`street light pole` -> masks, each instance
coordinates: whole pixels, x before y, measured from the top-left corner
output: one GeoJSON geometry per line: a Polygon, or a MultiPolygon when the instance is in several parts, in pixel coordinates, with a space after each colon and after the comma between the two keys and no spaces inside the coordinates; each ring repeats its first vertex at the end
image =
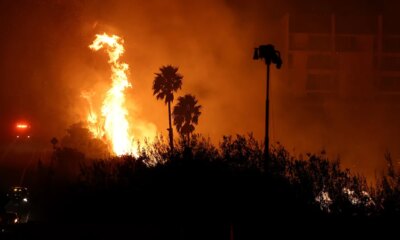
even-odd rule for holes
{"type": "Polygon", "coordinates": [[[267,77],[266,90],[266,111],[265,130],[265,144],[264,157],[265,163],[264,161],[265,169],[269,159],[269,103],[270,77],[270,63],[267,63],[267,70],[266,75],[267,73],[266,79],[267,77]]]}
{"type": "Polygon", "coordinates": [[[265,172],[267,169],[267,165],[269,161],[270,157],[269,152],[269,107],[270,73],[270,67],[271,63],[276,64],[277,69],[280,69],[282,64],[282,60],[280,56],[280,52],[276,50],[273,45],[269,44],[270,45],[261,45],[257,48],[255,48],[253,58],[255,60],[264,59],[265,63],[267,67],[266,78],[267,82],[266,85],[266,108],[265,131],[264,162],[264,166],[265,172]]]}

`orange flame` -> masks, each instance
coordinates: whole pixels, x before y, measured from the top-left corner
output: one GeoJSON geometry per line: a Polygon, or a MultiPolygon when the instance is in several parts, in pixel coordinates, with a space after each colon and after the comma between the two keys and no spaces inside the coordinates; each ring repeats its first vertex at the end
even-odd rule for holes
{"type": "Polygon", "coordinates": [[[87,118],[87,123],[90,131],[96,139],[97,138],[101,139],[104,137],[105,133],[102,127],[102,124],[99,123],[97,115],[93,110],[92,97],[94,93],[84,92],[80,95],[85,99],[86,99],[89,105],[89,114],[87,118]]]}
{"type": "Polygon", "coordinates": [[[110,36],[105,33],[96,35],[96,40],[88,47],[96,52],[104,47],[108,55],[112,73],[112,87],[108,90],[101,109],[101,116],[104,122],[100,122],[98,116],[93,111],[91,101],[90,102],[91,96],[88,94],[83,94],[83,97],[89,101],[90,112],[87,118],[89,129],[95,138],[105,138],[111,142],[113,151],[117,156],[128,154],[132,154],[137,156],[137,150],[134,146],[133,137],[130,133],[130,128],[128,120],[127,121],[128,112],[125,106],[125,97],[124,90],[132,86],[128,80],[127,73],[129,68],[128,64],[119,61],[119,59],[124,52],[123,41],[121,38],[115,35],[110,36]]]}

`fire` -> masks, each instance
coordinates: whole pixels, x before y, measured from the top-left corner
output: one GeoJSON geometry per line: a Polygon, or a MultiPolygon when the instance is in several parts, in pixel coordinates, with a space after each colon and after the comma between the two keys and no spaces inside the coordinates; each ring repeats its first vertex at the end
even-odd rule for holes
{"type": "Polygon", "coordinates": [[[85,99],[86,99],[89,104],[89,113],[87,119],[87,123],[90,131],[96,139],[97,138],[101,139],[104,137],[105,133],[102,127],[102,124],[99,123],[97,114],[95,113],[93,108],[92,99],[93,93],[85,92],[84,92],[80,95],[85,99]]]}
{"type": "Polygon", "coordinates": [[[89,48],[95,51],[103,49],[107,52],[112,72],[111,78],[112,82],[112,86],[107,92],[102,104],[100,117],[93,111],[92,107],[90,94],[83,94],[83,97],[89,101],[90,112],[87,119],[89,129],[95,138],[105,139],[110,142],[113,152],[117,155],[132,154],[137,156],[137,149],[134,143],[134,138],[132,134],[130,134],[131,131],[127,117],[128,113],[125,103],[125,95],[124,91],[132,86],[128,80],[127,73],[129,69],[129,65],[120,61],[120,57],[124,53],[123,40],[119,37],[115,35],[110,36],[105,33],[101,35],[99,33],[89,48]]]}

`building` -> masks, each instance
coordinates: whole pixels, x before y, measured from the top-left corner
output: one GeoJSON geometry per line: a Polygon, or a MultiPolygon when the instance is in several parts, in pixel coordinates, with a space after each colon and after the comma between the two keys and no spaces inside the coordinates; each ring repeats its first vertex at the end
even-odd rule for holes
{"type": "Polygon", "coordinates": [[[287,14],[284,21],[285,37],[285,46],[283,50],[284,56],[288,70],[286,74],[289,83],[288,87],[293,89],[298,96],[312,96],[316,97],[327,96],[335,96],[341,98],[367,97],[385,95],[400,95],[400,29],[393,17],[378,15],[362,15],[357,16],[326,14],[291,15],[287,14]]]}
{"type": "Polygon", "coordinates": [[[394,159],[400,163],[400,25],[397,16],[381,14],[348,15],[342,14],[286,14],[283,21],[282,45],[278,45],[283,61],[283,66],[278,81],[272,81],[280,87],[274,90],[282,94],[272,103],[279,104],[279,123],[277,129],[277,139],[290,149],[293,148],[298,152],[310,151],[317,152],[322,149],[326,149],[328,153],[340,157],[346,167],[370,171],[366,175],[373,176],[375,170],[385,167],[384,155],[386,151],[390,151],[394,159]]]}

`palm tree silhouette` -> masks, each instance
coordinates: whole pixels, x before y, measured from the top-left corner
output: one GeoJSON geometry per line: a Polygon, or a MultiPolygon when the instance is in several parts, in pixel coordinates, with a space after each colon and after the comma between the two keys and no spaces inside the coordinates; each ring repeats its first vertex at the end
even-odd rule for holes
{"type": "Polygon", "coordinates": [[[169,128],[168,128],[170,144],[171,152],[173,152],[173,131],[171,121],[171,108],[170,106],[174,99],[174,92],[177,92],[178,89],[181,89],[183,76],[178,73],[178,68],[170,65],[160,67],[160,73],[155,73],[156,76],[153,83],[153,95],[155,95],[158,100],[164,99],[166,105],[167,103],[168,105],[169,128]]]}
{"type": "Polygon", "coordinates": [[[197,125],[199,117],[201,114],[200,110],[202,106],[201,105],[197,105],[198,101],[196,99],[193,95],[188,94],[178,98],[178,104],[174,107],[173,111],[174,125],[176,126],[177,130],[188,143],[190,142],[190,136],[196,127],[193,125],[197,125]]]}

